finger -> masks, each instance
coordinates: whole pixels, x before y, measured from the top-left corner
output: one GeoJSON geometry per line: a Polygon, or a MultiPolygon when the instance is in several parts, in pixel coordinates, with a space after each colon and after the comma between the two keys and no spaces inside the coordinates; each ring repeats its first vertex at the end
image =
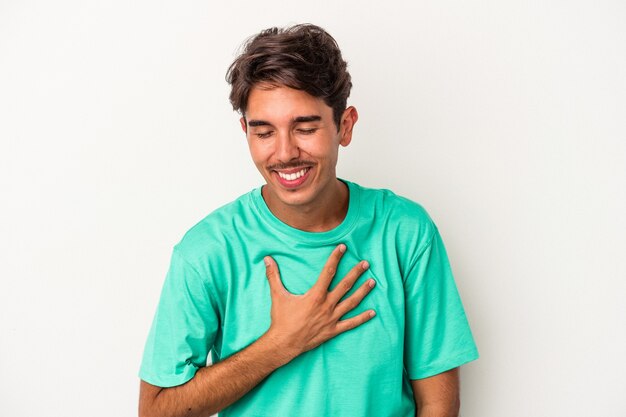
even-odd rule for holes
{"type": "Polygon", "coordinates": [[[374,310],[369,310],[351,318],[339,321],[335,327],[336,335],[344,332],[355,328],[371,319],[376,315],[374,310]]]}
{"type": "Polygon", "coordinates": [[[266,276],[269,282],[270,290],[273,295],[277,295],[284,294],[288,292],[282,283],[277,265],[273,258],[269,256],[264,257],[264,261],[266,268],[266,276]]]}
{"type": "Polygon", "coordinates": [[[344,244],[340,244],[333,250],[326,263],[317,281],[313,287],[314,289],[326,292],[330,284],[336,273],[339,262],[346,250],[346,246],[344,244]]]}
{"type": "Polygon", "coordinates": [[[361,261],[351,269],[348,273],[335,287],[328,296],[329,301],[334,303],[338,303],[345,294],[350,291],[350,290],[358,279],[369,267],[369,263],[366,261],[361,261]]]}
{"type": "Polygon", "coordinates": [[[369,292],[373,289],[375,285],[375,281],[373,279],[369,279],[355,291],[356,292],[338,304],[337,305],[334,311],[334,315],[338,320],[350,311],[357,307],[369,292]]]}

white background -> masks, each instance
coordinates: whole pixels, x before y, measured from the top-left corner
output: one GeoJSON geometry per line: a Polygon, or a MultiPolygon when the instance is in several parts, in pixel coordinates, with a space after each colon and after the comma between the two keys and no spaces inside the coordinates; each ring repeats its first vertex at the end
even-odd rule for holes
{"type": "Polygon", "coordinates": [[[230,107],[224,74],[242,40],[265,27],[310,21],[326,28],[338,40],[353,76],[354,87],[350,101],[361,112],[352,144],[341,152],[338,175],[367,186],[390,188],[423,204],[440,227],[482,358],[462,368],[462,415],[466,417],[591,416],[624,416],[626,329],[626,221],[626,7],[623,1],[342,1],[301,2],[272,0],[251,2],[69,1],[0,1],[0,416],[135,416],[140,359],[172,249],[185,231],[211,211],[262,183],[251,161],[235,114],[230,107]]]}

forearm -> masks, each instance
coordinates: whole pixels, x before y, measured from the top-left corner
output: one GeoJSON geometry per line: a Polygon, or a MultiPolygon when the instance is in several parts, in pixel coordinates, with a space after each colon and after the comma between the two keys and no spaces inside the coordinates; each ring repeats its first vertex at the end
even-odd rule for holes
{"type": "Polygon", "coordinates": [[[153,396],[141,394],[140,398],[139,413],[140,417],[207,417],[212,415],[232,404],[257,385],[276,369],[284,365],[297,355],[293,353],[281,351],[267,333],[256,341],[241,351],[218,363],[199,369],[194,377],[183,385],[162,389],[153,396]]]}

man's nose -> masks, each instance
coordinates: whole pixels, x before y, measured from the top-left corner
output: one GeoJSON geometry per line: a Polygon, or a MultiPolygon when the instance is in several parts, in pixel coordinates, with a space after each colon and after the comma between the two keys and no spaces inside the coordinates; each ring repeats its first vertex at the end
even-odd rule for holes
{"type": "Polygon", "coordinates": [[[290,132],[278,134],[278,140],[276,146],[276,158],[282,162],[287,162],[291,160],[299,158],[300,154],[300,150],[296,140],[290,132]]]}

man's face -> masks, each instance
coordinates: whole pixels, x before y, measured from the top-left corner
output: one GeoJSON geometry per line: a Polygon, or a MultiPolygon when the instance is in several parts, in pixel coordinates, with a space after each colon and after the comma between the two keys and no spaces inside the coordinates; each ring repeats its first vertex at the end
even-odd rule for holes
{"type": "Polygon", "coordinates": [[[345,110],[341,120],[339,133],[334,122],[332,109],[320,99],[312,96],[305,92],[285,87],[254,87],[249,95],[245,119],[241,117],[241,125],[246,134],[252,158],[257,168],[268,184],[264,189],[264,196],[270,208],[307,210],[316,208],[336,192],[336,168],[339,145],[346,146],[351,142],[352,127],[358,118],[356,110],[352,106],[345,110]]]}

